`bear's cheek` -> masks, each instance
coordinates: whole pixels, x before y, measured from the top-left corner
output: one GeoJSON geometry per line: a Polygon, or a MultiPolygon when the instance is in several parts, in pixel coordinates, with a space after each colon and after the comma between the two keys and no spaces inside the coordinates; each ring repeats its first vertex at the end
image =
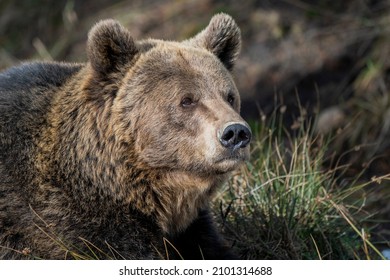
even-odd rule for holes
{"type": "Polygon", "coordinates": [[[175,118],[169,120],[167,126],[164,130],[167,144],[165,148],[172,151],[172,153],[177,159],[177,164],[183,169],[191,169],[191,166],[196,165],[204,165],[205,155],[205,144],[202,140],[202,131],[199,118],[198,120],[195,116],[178,114],[175,118]]]}
{"type": "Polygon", "coordinates": [[[140,159],[152,167],[183,169],[191,169],[189,165],[193,165],[196,160],[198,165],[202,157],[199,151],[197,136],[198,127],[197,122],[192,122],[190,118],[184,118],[184,116],[178,116],[174,118],[167,113],[167,110],[161,110],[165,113],[156,118],[156,114],[150,115],[144,125],[137,129],[136,152],[140,159]]]}
{"type": "Polygon", "coordinates": [[[217,144],[211,135],[215,135],[215,127],[195,111],[170,110],[171,114],[168,114],[166,118],[161,122],[165,124],[154,131],[157,138],[161,136],[160,153],[166,154],[170,154],[170,157],[175,159],[175,166],[172,167],[183,170],[203,171],[209,169],[209,165],[207,159],[208,155],[215,153],[216,145],[217,144]],[[205,139],[205,133],[209,138],[210,139],[205,139]],[[205,132],[205,124],[207,128],[205,132]]]}

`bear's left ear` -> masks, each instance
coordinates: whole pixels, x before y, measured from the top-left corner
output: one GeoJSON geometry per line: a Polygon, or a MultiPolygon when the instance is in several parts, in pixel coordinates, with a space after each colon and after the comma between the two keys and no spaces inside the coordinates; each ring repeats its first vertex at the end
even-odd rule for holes
{"type": "Polygon", "coordinates": [[[133,59],[138,51],[134,41],[129,31],[118,22],[114,20],[104,20],[97,23],[90,31],[88,35],[87,52],[90,63],[95,71],[102,74],[106,74],[111,72],[120,71],[121,67],[133,59]]]}
{"type": "Polygon", "coordinates": [[[241,45],[241,33],[239,28],[233,19],[228,14],[220,13],[212,17],[208,26],[193,38],[188,40],[188,43],[198,47],[202,47],[208,50],[218,57],[228,70],[232,70],[236,59],[240,51],[241,45]]]}

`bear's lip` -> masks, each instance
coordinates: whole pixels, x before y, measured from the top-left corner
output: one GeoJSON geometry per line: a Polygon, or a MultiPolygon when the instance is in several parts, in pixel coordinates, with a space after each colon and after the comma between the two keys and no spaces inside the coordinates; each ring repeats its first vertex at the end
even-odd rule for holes
{"type": "Polygon", "coordinates": [[[229,172],[234,170],[246,160],[248,159],[247,155],[244,153],[233,153],[235,154],[230,154],[221,156],[214,161],[214,166],[216,170],[220,170],[220,172],[224,173],[229,172]]]}
{"type": "Polygon", "coordinates": [[[242,155],[233,155],[235,156],[230,156],[218,158],[215,162],[217,164],[222,162],[231,161],[244,161],[245,159],[246,158],[242,155]]]}
{"type": "Polygon", "coordinates": [[[232,158],[225,158],[217,160],[213,166],[216,173],[221,174],[227,173],[232,171],[238,168],[244,161],[242,158],[230,157],[232,158]]]}
{"type": "Polygon", "coordinates": [[[226,151],[217,157],[214,162],[217,164],[222,162],[229,161],[238,161],[236,162],[248,160],[249,155],[248,150],[249,149],[233,149],[235,150],[227,151],[226,151]]]}

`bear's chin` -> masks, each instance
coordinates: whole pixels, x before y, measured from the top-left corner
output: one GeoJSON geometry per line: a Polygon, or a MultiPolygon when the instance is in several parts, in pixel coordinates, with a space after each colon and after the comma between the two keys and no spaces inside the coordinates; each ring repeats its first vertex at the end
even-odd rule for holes
{"type": "Polygon", "coordinates": [[[226,151],[222,153],[217,157],[212,159],[212,164],[211,164],[213,171],[214,169],[216,173],[227,173],[235,170],[236,169],[246,161],[249,159],[249,149],[241,149],[241,150],[233,152],[226,152],[226,151]]]}
{"type": "Polygon", "coordinates": [[[222,174],[227,173],[233,171],[238,168],[238,167],[244,163],[244,159],[242,158],[224,158],[226,159],[221,159],[216,162],[213,167],[215,171],[216,174],[222,174]]]}

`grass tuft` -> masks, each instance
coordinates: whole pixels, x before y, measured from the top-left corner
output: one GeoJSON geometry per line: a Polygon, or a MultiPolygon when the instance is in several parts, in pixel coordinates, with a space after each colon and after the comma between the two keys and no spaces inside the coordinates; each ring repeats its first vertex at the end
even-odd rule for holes
{"type": "MultiPolygon", "coordinates": [[[[310,133],[310,125],[302,121],[293,138],[274,118],[269,124],[265,121],[254,126],[255,137],[252,146],[252,156],[250,162],[232,177],[222,190],[217,198],[216,203],[219,207],[219,220],[226,235],[244,259],[383,259],[382,255],[370,240],[369,229],[365,227],[365,221],[372,217],[364,209],[367,186],[372,182],[360,183],[355,179],[350,181],[343,177],[346,166],[337,166],[331,169],[323,167],[328,160],[327,155],[328,140],[310,133]]],[[[374,179],[387,180],[388,176],[374,179]]]]}

